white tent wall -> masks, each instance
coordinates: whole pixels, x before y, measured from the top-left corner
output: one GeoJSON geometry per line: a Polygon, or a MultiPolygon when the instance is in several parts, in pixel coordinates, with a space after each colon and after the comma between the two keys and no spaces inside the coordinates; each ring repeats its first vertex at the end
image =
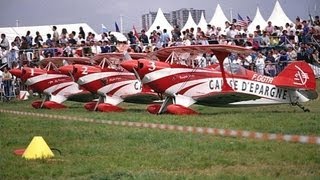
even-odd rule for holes
{"type": "Polygon", "coordinates": [[[4,33],[9,41],[10,42],[14,41],[14,39],[17,35],[18,36],[20,35],[16,32],[15,32],[13,28],[9,27],[3,27],[5,28],[0,28],[0,34],[4,33]]]}
{"type": "Polygon", "coordinates": [[[6,34],[7,37],[10,42],[12,42],[16,36],[22,37],[20,36],[25,36],[28,30],[30,31],[32,37],[35,38],[36,34],[36,30],[37,32],[38,30],[44,41],[47,39],[46,35],[49,34],[53,35],[51,34],[53,33],[52,28],[54,26],[56,26],[59,33],[60,35],[62,28],[66,28],[68,33],[70,33],[73,31],[75,31],[77,35],[79,32],[79,27],[83,27],[84,32],[85,30],[86,35],[90,32],[94,33],[96,36],[98,35],[88,24],[84,23],[78,23],[76,24],[67,24],[53,25],[33,26],[14,27],[10,27],[0,28],[0,33],[2,33],[6,34]]]}
{"type": "Polygon", "coordinates": [[[226,17],[220,5],[221,4],[217,4],[217,6],[215,10],[215,12],[210,22],[210,24],[215,26],[216,27],[221,27],[222,30],[226,29],[225,28],[225,22],[228,21],[229,21],[226,17]]]}
{"type": "MultiPolygon", "coordinates": [[[[75,31],[76,33],[77,36],[79,32],[79,27],[82,27],[87,36],[88,33],[90,32],[94,34],[95,34],[96,38],[97,38],[98,33],[97,33],[86,23],[79,23],[75,24],[66,24],[54,25],[56,26],[59,33],[60,35],[62,28],[66,28],[68,33],[72,33],[70,32],[75,31]]],[[[51,25],[50,28],[52,28],[53,25],[51,25]]],[[[52,34],[52,30],[51,29],[51,34],[52,34]]]]}
{"type": "Polygon", "coordinates": [[[192,17],[190,10],[189,13],[187,21],[183,28],[182,27],[181,31],[186,31],[184,30],[189,29],[193,27],[195,31],[193,32],[196,33],[196,30],[198,26],[197,25],[192,17]]]}
{"type": "Polygon", "coordinates": [[[285,27],[285,24],[288,23],[292,23],[292,22],[287,16],[283,10],[278,0],[277,0],[274,7],[272,12],[268,20],[272,22],[272,25],[281,26],[285,27]]]}
{"type": "Polygon", "coordinates": [[[23,27],[13,27],[14,31],[18,33],[20,37],[22,36],[26,36],[27,31],[30,31],[31,35],[33,38],[33,42],[34,44],[34,39],[36,35],[36,31],[40,31],[39,32],[45,42],[46,38],[46,34],[48,33],[52,34],[52,31],[49,26],[25,26],[23,27]]]}
{"type": "Polygon", "coordinates": [[[168,22],[163,13],[160,7],[157,12],[156,18],[155,19],[153,23],[150,27],[148,31],[146,33],[147,36],[150,36],[151,32],[156,29],[157,26],[160,26],[160,28],[163,32],[163,29],[167,29],[167,32],[171,38],[171,32],[173,29],[173,28],[169,22],[168,22]]]}
{"type": "Polygon", "coordinates": [[[251,33],[252,33],[256,30],[256,26],[259,25],[260,25],[261,30],[262,30],[267,26],[267,22],[265,20],[262,16],[260,12],[259,7],[257,7],[256,14],[254,18],[248,27],[248,31],[251,33]]]}
{"type": "Polygon", "coordinates": [[[207,30],[207,26],[208,24],[204,16],[203,12],[202,11],[200,20],[198,26],[199,27],[200,27],[202,31],[206,32],[207,30]]]}

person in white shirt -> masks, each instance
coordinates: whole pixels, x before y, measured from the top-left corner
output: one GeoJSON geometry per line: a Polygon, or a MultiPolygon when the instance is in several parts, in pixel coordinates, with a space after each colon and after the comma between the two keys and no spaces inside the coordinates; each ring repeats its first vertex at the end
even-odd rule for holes
{"type": "Polygon", "coordinates": [[[258,74],[264,75],[265,65],[265,61],[266,57],[264,56],[260,53],[259,53],[257,58],[255,62],[256,70],[258,74]]]}
{"type": "Polygon", "coordinates": [[[289,57],[289,61],[293,61],[297,60],[297,53],[292,47],[288,47],[288,49],[287,53],[289,57]]]}
{"type": "Polygon", "coordinates": [[[235,36],[236,34],[237,36],[237,31],[235,30],[235,26],[236,25],[232,24],[229,31],[227,31],[227,38],[234,38],[235,36]]]}
{"type": "Polygon", "coordinates": [[[2,64],[6,64],[8,61],[8,50],[5,49],[5,47],[1,47],[0,54],[1,65],[2,64]]]}
{"type": "Polygon", "coordinates": [[[211,54],[211,55],[207,57],[207,60],[209,65],[213,65],[219,63],[217,57],[213,54],[211,54]]]}
{"type": "Polygon", "coordinates": [[[238,60],[239,64],[243,66],[244,68],[249,69],[252,62],[252,58],[249,54],[246,58],[244,55],[239,54],[238,56],[238,60]]]}
{"type": "Polygon", "coordinates": [[[94,54],[92,55],[101,54],[101,46],[100,48],[101,44],[100,42],[90,42],[92,43],[91,46],[91,52],[94,54]]]}
{"type": "Polygon", "coordinates": [[[10,46],[8,39],[7,39],[5,34],[1,34],[1,40],[0,45],[1,49],[2,47],[7,50],[9,50],[10,46]]]}
{"type": "Polygon", "coordinates": [[[13,63],[18,61],[19,52],[19,48],[16,46],[15,42],[12,42],[11,45],[12,48],[11,49],[8,53],[7,59],[8,61],[8,67],[11,68],[12,68],[12,65],[13,63]]]}
{"type": "Polygon", "coordinates": [[[207,63],[206,54],[201,55],[203,56],[197,58],[198,62],[198,66],[199,68],[203,68],[207,66],[207,63]]]}

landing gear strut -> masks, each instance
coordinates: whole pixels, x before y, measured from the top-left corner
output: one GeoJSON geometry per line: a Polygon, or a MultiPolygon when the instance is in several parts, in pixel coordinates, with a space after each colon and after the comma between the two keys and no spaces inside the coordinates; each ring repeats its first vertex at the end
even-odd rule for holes
{"type": "Polygon", "coordinates": [[[310,112],[310,110],[309,109],[305,107],[301,104],[299,102],[290,103],[293,105],[291,106],[297,106],[303,110],[305,112],[310,112]]]}

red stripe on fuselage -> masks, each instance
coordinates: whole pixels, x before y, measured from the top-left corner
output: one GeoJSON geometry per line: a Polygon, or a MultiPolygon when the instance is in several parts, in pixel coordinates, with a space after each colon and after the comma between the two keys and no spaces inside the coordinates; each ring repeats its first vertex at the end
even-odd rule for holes
{"type": "Polygon", "coordinates": [[[201,82],[196,84],[195,84],[185,88],[179,91],[177,94],[182,94],[182,95],[190,89],[196,86],[204,83],[205,82],[201,82]]]}
{"type": "MultiPolygon", "coordinates": [[[[90,82],[86,83],[80,86],[93,93],[97,93],[98,90],[107,85],[109,85],[115,83],[131,80],[135,80],[137,78],[133,75],[114,75],[116,76],[103,77],[103,75],[100,79],[94,80],[90,82]]],[[[86,77],[84,76],[81,78],[86,80],[86,77]]]]}
{"type": "Polygon", "coordinates": [[[58,89],[51,93],[54,95],[57,95],[59,92],[68,87],[72,85],[72,84],[65,86],[58,89]]]}
{"type": "Polygon", "coordinates": [[[114,89],[107,93],[110,97],[111,96],[114,94],[120,89],[125,86],[130,84],[131,83],[126,83],[128,84],[125,84],[114,89]]]}
{"type": "Polygon", "coordinates": [[[68,82],[73,82],[73,80],[69,77],[59,77],[57,78],[45,79],[42,81],[36,83],[32,83],[32,78],[30,82],[32,84],[30,85],[28,86],[33,90],[37,92],[42,92],[48,88],[49,88],[55,85],[68,82]]]}
{"type": "Polygon", "coordinates": [[[163,93],[170,87],[176,84],[189,81],[202,79],[209,78],[214,78],[218,75],[210,72],[198,72],[194,71],[196,72],[185,72],[176,74],[169,76],[164,77],[147,83],[147,85],[159,93],[163,93]]]}

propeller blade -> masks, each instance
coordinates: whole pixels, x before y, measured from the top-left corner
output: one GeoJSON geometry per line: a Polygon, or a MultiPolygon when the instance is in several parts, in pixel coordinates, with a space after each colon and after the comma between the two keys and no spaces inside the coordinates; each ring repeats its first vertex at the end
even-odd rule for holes
{"type": "Polygon", "coordinates": [[[133,72],[135,76],[139,81],[140,82],[142,83],[141,79],[135,67],[133,68],[133,72]]]}

